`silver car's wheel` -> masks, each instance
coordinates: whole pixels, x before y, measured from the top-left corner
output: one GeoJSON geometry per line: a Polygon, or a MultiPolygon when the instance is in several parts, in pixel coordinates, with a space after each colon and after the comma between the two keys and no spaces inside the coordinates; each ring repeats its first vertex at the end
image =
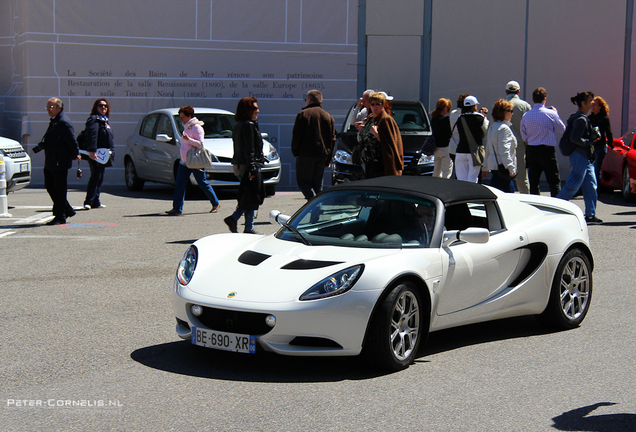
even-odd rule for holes
{"type": "Polygon", "coordinates": [[[579,326],[587,314],[591,300],[593,283],[590,263],[588,258],[580,249],[573,249],[564,256],[559,264],[553,282],[548,305],[541,317],[549,325],[563,329],[569,329],[579,326]]]}
{"type": "Polygon", "coordinates": [[[417,345],[420,320],[419,302],[413,292],[409,291],[405,291],[399,297],[393,306],[390,324],[390,342],[393,354],[399,361],[403,361],[412,356],[417,345]]]}
{"type": "Polygon", "coordinates": [[[131,191],[138,191],[142,189],[145,182],[137,177],[136,170],[133,161],[128,157],[125,162],[125,170],[124,174],[125,176],[125,181],[127,188],[131,191]]]}
{"type": "Polygon", "coordinates": [[[623,169],[622,182],[622,194],[624,199],[628,201],[634,200],[633,199],[630,181],[629,170],[627,164],[626,164],[623,169]]]}
{"type": "Polygon", "coordinates": [[[384,300],[375,317],[369,332],[369,337],[365,350],[372,361],[382,368],[395,371],[408,367],[414,360],[421,342],[428,333],[428,315],[420,298],[419,292],[415,286],[407,281],[392,288],[389,294],[384,300]]]}

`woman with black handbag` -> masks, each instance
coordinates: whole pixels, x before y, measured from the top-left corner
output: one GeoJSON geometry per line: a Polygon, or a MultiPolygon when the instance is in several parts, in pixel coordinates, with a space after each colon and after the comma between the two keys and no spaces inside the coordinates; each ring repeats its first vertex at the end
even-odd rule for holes
{"type": "Polygon", "coordinates": [[[212,205],[211,213],[217,213],[221,205],[212,187],[207,181],[203,169],[189,168],[186,164],[188,152],[194,148],[203,148],[205,135],[203,127],[204,123],[198,120],[194,115],[194,109],[190,106],[184,106],[179,109],[178,113],[184,128],[180,142],[180,155],[181,159],[177,171],[172,209],[165,212],[172,216],[181,215],[185,198],[186,186],[191,174],[193,174],[198,185],[210,201],[212,205]]]}
{"type": "Polygon", "coordinates": [[[486,154],[483,172],[485,176],[490,170],[491,178],[490,185],[499,189],[505,192],[515,192],[511,182],[517,176],[516,165],[516,153],[517,141],[511,128],[510,129],[514,106],[512,102],[500,99],[495,102],[492,112],[494,123],[491,123],[487,133],[486,154]]]}
{"type": "Polygon", "coordinates": [[[223,220],[233,234],[238,232],[237,227],[238,221],[244,214],[245,222],[244,233],[259,234],[254,228],[254,221],[255,213],[263,202],[266,194],[262,176],[260,170],[265,161],[263,153],[263,142],[257,121],[259,111],[257,99],[253,97],[244,97],[238,103],[235,118],[237,122],[232,135],[234,150],[232,162],[234,171],[240,182],[237,198],[238,203],[235,212],[223,220]]]}
{"type": "Polygon", "coordinates": [[[104,178],[105,168],[112,166],[112,162],[114,155],[114,149],[113,134],[109,122],[109,117],[111,113],[109,104],[106,99],[97,99],[94,103],[83,133],[83,143],[82,147],[85,148],[89,156],[88,161],[91,173],[87,187],[87,191],[83,207],[87,210],[106,207],[101,203],[100,196],[100,191],[104,178]],[[106,163],[98,163],[96,154],[99,149],[108,149],[110,155],[106,163]]]}

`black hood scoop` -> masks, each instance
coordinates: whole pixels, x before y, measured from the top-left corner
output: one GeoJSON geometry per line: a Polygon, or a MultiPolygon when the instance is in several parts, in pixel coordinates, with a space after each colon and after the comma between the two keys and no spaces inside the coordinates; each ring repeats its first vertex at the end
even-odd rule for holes
{"type": "Polygon", "coordinates": [[[322,268],[339,264],[343,262],[329,261],[308,260],[300,259],[284,265],[281,269],[298,270],[305,270],[322,268]]]}
{"type": "Polygon", "coordinates": [[[257,252],[251,251],[247,251],[239,256],[238,261],[243,264],[254,266],[257,266],[270,257],[270,255],[262,254],[257,252]]]}

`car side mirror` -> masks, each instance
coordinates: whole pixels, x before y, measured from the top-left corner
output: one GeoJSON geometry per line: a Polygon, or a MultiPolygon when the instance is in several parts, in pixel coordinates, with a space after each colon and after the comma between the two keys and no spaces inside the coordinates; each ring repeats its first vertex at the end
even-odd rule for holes
{"type": "Polygon", "coordinates": [[[281,214],[281,212],[277,210],[272,210],[269,215],[271,224],[272,223],[277,223],[282,226],[285,223],[289,220],[290,216],[281,214]]]}
{"type": "Polygon", "coordinates": [[[468,243],[487,243],[489,240],[489,231],[484,228],[468,228],[465,230],[461,230],[445,231],[443,237],[443,247],[448,247],[453,243],[457,241],[464,241],[468,243]]]}
{"type": "Polygon", "coordinates": [[[157,134],[156,137],[156,141],[167,143],[171,143],[173,140],[173,138],[166,134],[157,134]]]}

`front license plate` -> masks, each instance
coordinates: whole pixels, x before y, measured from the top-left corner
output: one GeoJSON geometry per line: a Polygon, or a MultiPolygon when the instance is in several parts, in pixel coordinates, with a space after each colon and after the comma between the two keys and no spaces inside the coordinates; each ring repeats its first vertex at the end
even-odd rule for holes
{"type": "Polygon", "coordinates": [[[256,351],[256,342],[254,336],[240,334],[228,333],[193,327],[192,330],[192,344],[213,349],[228,351],[254,354],[256,351]]]}
{"type": "Polygon", "coordinates": [[[29,169],[29,164],[27,163],[22,163],[24,164],[20,164],[20,172],[27,172],[29,169]]]}

